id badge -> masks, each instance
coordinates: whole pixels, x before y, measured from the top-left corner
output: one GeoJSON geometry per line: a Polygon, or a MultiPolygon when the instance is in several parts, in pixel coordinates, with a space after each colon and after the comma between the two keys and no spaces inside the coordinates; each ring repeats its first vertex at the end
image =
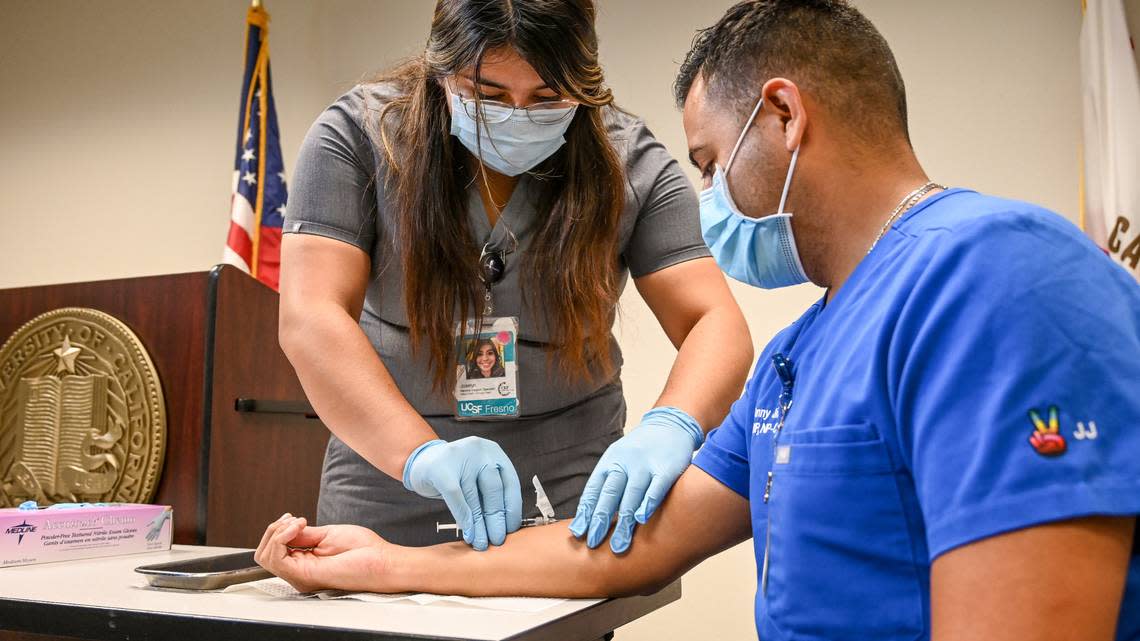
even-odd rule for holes
{"type": "Polygon", "coordinates": [[[468,320],[465,326],[458,326],[456,333],[456,360],[457,374],[454,394],[456,401],[456,418],[460,420],[488,420],[518,418],[519,414],[517,383],[518,368],[517,351],[518,319],[514,317],[485,317],[477,333],[475,320],[468,320]]]}

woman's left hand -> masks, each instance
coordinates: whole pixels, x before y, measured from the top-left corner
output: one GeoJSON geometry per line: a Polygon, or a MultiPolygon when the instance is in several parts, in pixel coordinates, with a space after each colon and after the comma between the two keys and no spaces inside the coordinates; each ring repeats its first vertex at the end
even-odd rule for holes
{"type": "Polygon", "coordinates": [[[637,523],[645,524],[692,460],[693,452],[703,442],[704,434],[698,423],[684,411],[674,407],[658,407],[647,413],[639,426],[610,446],[599,461],[584,488],[575,517],[569,527],[571,534],[579,538],[587,534],[587,546],[595,549],[605,538],[616,511],[618,519],[609,541],[612,551],[619,554],[628,550],[637,523]]]}
{"type": "Polygon", "coordinates": [[[336,525],[309,527],[305,518],[287,514],[268,526],[256,551],[254,557],[258,564],[302,592],[310,592],[322,589],[337,589],[349,591],[384,591],[389,544],[370,529],[352,525],[336,525]]]}

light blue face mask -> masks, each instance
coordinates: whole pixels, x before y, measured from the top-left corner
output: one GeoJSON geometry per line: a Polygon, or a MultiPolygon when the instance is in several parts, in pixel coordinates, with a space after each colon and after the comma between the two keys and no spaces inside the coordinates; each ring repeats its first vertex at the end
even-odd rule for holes
{"type": "Polygon", "coordinates": [[[531,170],[558,150],[565,142],[564,135],[572,122],[577,106],[548,111],[552,120],[560,114],[564,114],[562,120],[550,124],[536,123],[522,110],[514,110],[508,117],[504,112],[509,108],[488,104],[482,105],[489,120],[506,117],[504,121],[489,124],[483,123],[477,127],[477,122],[466,110],[459,95],[451,94],[451,133],[474,155],[490,168],[506,176],[515,176],[531,170]]]}
{"type": "Polygon", "coordinates": [[[791,214],[783,211],[799,152],[798,145],[793,153],[781,196],[777,213],[759,218],[751,218],[742,214],[733,201],[727,181],[727,174],[744,139],[762,105],[762,98],[757,104],[740,135],[725,168],[716,167],[711,187],[700,193],[700,218],[703,237],[717,263],[727,275],[737,280],[760,288],[771,289],[808,282],[797,251],[791,225],[791,214]]]}

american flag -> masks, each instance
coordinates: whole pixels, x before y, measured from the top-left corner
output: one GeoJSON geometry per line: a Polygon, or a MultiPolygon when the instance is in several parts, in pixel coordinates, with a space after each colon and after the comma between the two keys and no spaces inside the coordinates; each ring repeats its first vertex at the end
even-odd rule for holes
{"type": "Polygon", "coordinates": [[[258,1],[247,12],[246,50],[232,188],[231,220],[224,255],[224,262],[237,266],[276,290],[278,286],[281,235],[287,197],[286,183],[270,74],[268,35],[269,15],[258,1]]]}

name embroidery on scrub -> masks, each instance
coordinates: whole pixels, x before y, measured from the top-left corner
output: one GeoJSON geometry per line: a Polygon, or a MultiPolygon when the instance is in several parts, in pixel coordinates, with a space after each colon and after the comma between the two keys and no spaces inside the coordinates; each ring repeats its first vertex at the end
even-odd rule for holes
{"type": "Polygon", "coordinates": [[[754,413],[754,420],[752,428],[752,434],[754,437],[764,434],[774,434],[779,423],[779,416],[780,414],[779,405],[774,408],[755,408],[754,413]]]}

